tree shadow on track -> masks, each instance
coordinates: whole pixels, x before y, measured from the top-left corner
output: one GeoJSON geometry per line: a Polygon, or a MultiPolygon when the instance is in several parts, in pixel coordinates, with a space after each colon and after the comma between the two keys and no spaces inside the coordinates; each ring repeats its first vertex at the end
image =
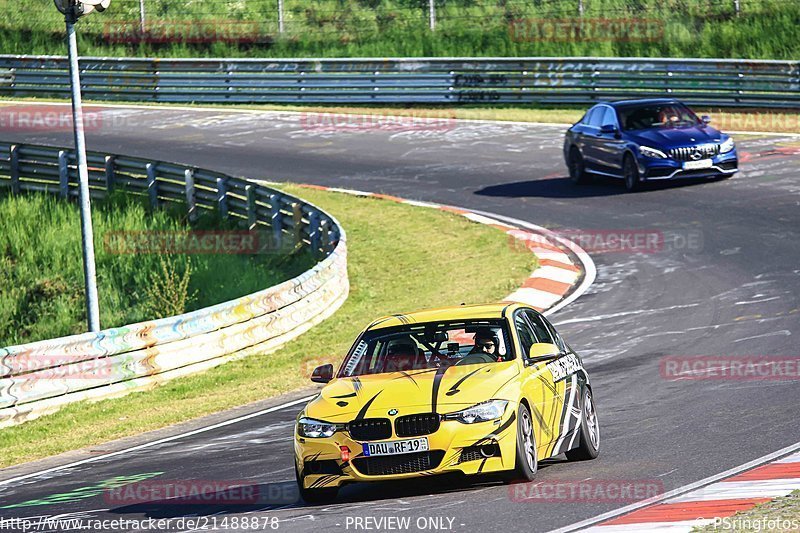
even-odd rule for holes
{"type": "MultiPolygon", "coordinates": [[[[145,497],[136,502],[135,494],[129,504],[110,508],[109,512],[121,515],[141,516],[154,519],[161,519],[191,516],[202,517],[214,515],[240,514],[285,509],[319,507],[302,501],[294,480],[278,482],[237,486],[218,491],[206,491],[186,497],[157,498],[147,502],[145,497]]],[[[386,500],[393,500],[411,497],[463,492],[489,487],[501,487],[506,485],[500,476],[491,474],[468,476],[456,474],[444,474],[430,477],[380,482],[358,483],[343,486],[335,502],[323,505],[328,508],[333,505],[386,500]]],[[[547,460],[539,463],[540,470],[563,461],[547,460]]],[[[118,503],[125,503],[124,488],[118,503]]]]}
{"type": "MultiPolygon", "coordinates": [[[[488,186],[475,192],[476,195],[494,197],[510,197],[514,198],[527,197],[558,198],[581,198],[615,196],[628,194],[621,180],[610,178],[597,178],[591,184],[580,185],[574,184],[569,177],[557,177],[553,178],[506,183],[488,186]]],[[[646,183],[638,192],[645,192],[670,189],[676,189],[709,182],[718,181],[718,179],[700,180],[693,180],[688,179],[646,183]]]]}

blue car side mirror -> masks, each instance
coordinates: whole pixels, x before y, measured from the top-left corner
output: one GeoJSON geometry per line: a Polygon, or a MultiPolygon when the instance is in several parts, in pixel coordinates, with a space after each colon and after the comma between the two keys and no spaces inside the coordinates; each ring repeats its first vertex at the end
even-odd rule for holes
{"type": "Polygon", "coordinates": [[[617,127],[611,124],[605,124],[600,128],[600,132],[604,134],[614,134],[618,132],[617,127]]]}

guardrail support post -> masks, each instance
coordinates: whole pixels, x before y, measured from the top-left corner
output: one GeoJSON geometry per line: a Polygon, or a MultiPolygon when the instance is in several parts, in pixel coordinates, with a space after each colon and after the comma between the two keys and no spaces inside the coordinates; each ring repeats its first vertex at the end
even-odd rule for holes
{"type": "Polygon", "coordinates": [[[110,195],[114,192],[115,183],[115,158],[112,156],[105,156],[105,181],[107,193],[110,195]]]}
{"type": "Polygon", "coordinates": [[[69,195],[69,179],[68,152],[64,150],[58,152],[59,182],[60,197],[66,199],[69,195]]]}
{"type": "Polygon", "coordinates": [[[257,224],[257,211],[255,187],[252,185],[247,185],[245,188],[247,201],[248,229],[251,231],[256,228],[257,224]]]}
{"type": "Polygon", "coordinates": [[[154,210],[158,208],[158,193],[156,177],[156,166],[152,163],[147,163],[146,167],[147,183],[148,194],[151,207],[154,210]]]}
{"type": "Polygon", "coordinates": [[[323,219],[320,223],[321,243],[321,248],[323,253],[328,252],[331,247],[331,239],[330,237],[331,233],[329,221],[327,219],[323,219]]]}
{"type": "Polygon", "coordinates": [[[270,195],[270,207],[271,205],[270,223],[272,231],[275,250],[280,250],[282,247],[282,218],[280,197],[277,193],[270,195]]]}
{"type": "Polygon", "coordinates": [[[191,168],[184,171],[185,181],[185,192],[188,211],[188,219],[190,223],[196,223],[198,216],[196,202],[196,196],[194,178],[194,172],[191,168]]]}
{"type": "Polygon", "coordinates": [[[312,211],[309,215],[309,238],[311,250],[314,256],[318,256],[320,252],[320,217],[318,211],[312,211]]]}
{"type": "Polygon", "coordinates": [[[228,218],[229,214],[228,210],[227,191],[227,186],[226,182],[224,178],[217,178],[216,182],[217,186],[217,193],[218,191],[217,199],[219,211],[222,218],[228,218]]]}
{"type": "Polygon", "coordinates": [[[294,242],[296,246],[302,244],[302,208],[300,204],[296,202],[291,203],[292,211],[293,222],[294,238],[294,242]]]}
{"type": "Polygon", "coordinates": [[[19,145],[12,145],[10,148],[10,178],[12,194],[17,194],[20,192],[19,173],[19,145]]]}

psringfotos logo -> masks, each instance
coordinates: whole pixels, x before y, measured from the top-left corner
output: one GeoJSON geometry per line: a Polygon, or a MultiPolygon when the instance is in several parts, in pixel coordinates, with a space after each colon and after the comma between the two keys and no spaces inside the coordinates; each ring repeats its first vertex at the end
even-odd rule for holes
{"type": "Polygon", "coordinates": [[[601,42],[617,42],[621,41],[640,42],[650,42],[664,39],[664,27],[662,21],[639,18],[602,18],[578,17],[574,18],[525,18],[512,20],[509,27],[512,40],[522,42],[574,42],[578,41],[601,42]]]}
{"type": "Polygon", "coordinates": [[[652,479],[609,479],[603,480],[591,479],[589,480],[553,480],[511,484],[508,489],[509,499],[516,503],[630,503],[645,500],[664,493],[663,481],[652,479]]]}
{"type": "Polygon", "coordinates": [[[701,519],[697,520],[697,527],[707,525],[711,527],[715,530],[730,531],[771,531],[769,532],[790,531],[795,532],[800,530],[800,519],[794,518],[772,517],[764,516],[756,517],[734,516],[729,516],[725,517],[714,517],[710,522],[705,519],[701,519]]]}
{"type": "Polygon", "coordinates": [[[196,44],[206,44],[218,42],[233,44],[266,44],[271,42],[272,38],[261,22],[253,21],[216,19],[205,20],[150,20],[143,29],[139,21],[123,20],[112,20],[104,22],[103,35],[108,42],[118,44],[166,44],[173,43],[196,44]]]}
{"type": "Polygon", "coordinates": [[[407,115],[367,114],[329,113],[303,112],[300,118],[301,125],[304,130],[319,132],[338,132],[379,131],[400,132],[407,131],[430,132],[437,132],[450,131],[456,127],[456,119],[454,113],[439,114],[431,112],[417,111],[407,115]]]}
{"type": "Polygon", "coordinates": [[[672,381],[685,380],[732,380],[755,381],[773,381],[800,380],[800,356],[784,356],[753,355],[749,356],[670,356],[662,358],[659,363],[659,371],[662,378],[672,381]]]}

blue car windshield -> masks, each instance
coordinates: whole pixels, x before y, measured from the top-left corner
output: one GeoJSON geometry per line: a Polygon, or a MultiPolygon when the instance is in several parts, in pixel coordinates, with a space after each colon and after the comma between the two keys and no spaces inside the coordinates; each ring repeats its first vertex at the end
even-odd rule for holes
{"type": "Polygon", "coordinates": [[[626,131],[648,129],[694,127],[703,123],[692,110],[682,104],[671,102],[669,103],[651,104],[632,106],[622,106],[617,108],[618,115],[622,129],[626,131]]]}

